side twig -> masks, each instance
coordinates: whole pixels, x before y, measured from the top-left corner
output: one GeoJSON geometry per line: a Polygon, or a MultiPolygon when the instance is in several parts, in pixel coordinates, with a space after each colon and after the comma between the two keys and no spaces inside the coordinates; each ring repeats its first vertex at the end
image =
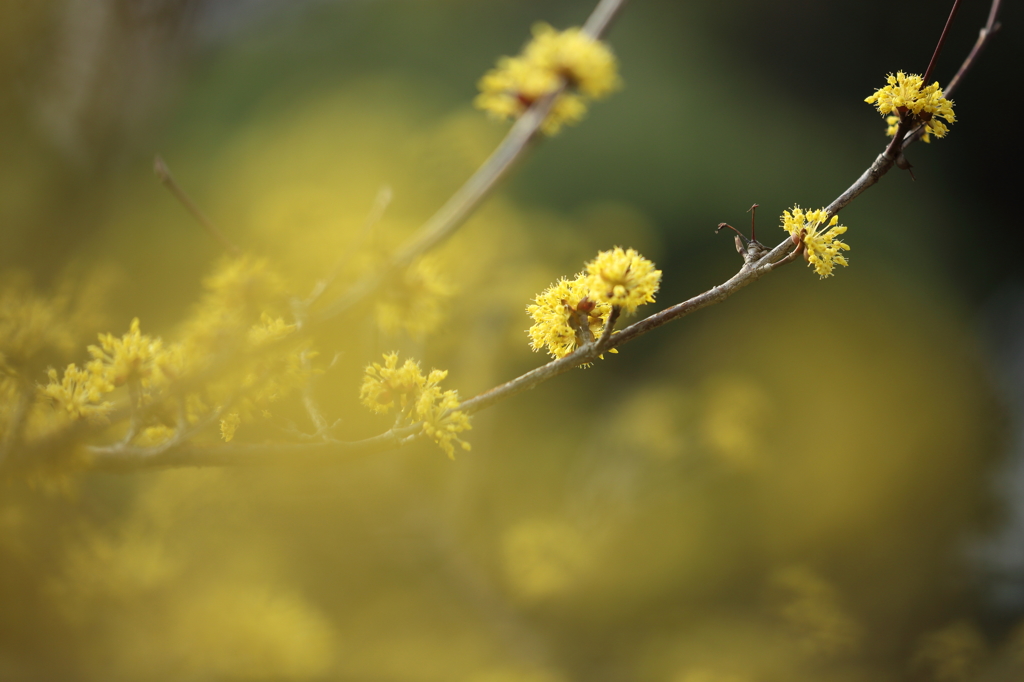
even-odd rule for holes
{"type": "Polygon", "coordinates": [[[236,256],[240,254],[241,250],[227,238],[191,199],[188,195],[175,180],[169,168],[161,157],[157,155],[154,160],[154,172],[160,181],[180,202],[208,233],[212,237],[225,248],[228,253],[236,256]]]}

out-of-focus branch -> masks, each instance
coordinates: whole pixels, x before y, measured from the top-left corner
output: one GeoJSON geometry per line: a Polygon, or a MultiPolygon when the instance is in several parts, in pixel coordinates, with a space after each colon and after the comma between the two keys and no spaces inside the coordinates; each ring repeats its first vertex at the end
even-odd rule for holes
{"type": "MultiPolygon", "coordinates": [[[[953,94],[962,80],[977,60],[982,50],[995,33],[1002,27],[998,20],[998,15],[1001,5],[1001,0],[993,0],[985,26],[980,29],[979,36],[968,55],[946,87],[943,94],[948,98],[953,94]]],[[[904,149],[923,135],[926,127],[920,126],[909,134],[903,142],[902,147],[904,149]]],[[[923,81],[927,86],[927,77],[923,81]]]]}
{"type": "Polygon", "coordinates": [[[352,442],[325,442],[294,444],[269,443],[265,444],[223,444],[199,445],[189,442],[166,448],[119,448],[107,451],[93,451],[90,470],[113,473],[132,473],[153,469],[215,466],[290,465],[336,462],[339,457],[379,452],[399,447],[420,431],[420,425],[416,424],[399,429],[393,429],[374,437],[352,442]]]}
{"type": "Polygon", "coordinates": [[[221,244],[228,253],[236,256],[240,254],[241,250],[227,238],[224,234],[205,214],[176,181],[171,173],[169,168],[161,157],[157,155],[154,160],[154,173],[161,182],[189,212],[214,240],[221,244]]]}
{"type": "MultiPolygon", "coordinates": [[[[417,257],[436,247],[455,232],[507,174],[537,138],[540,128],[563,89],[564,85],[537,101],[519,118],[493,153],[432,217],[393,255],[387,265],[381,268],[373,275],[357,283],[316,315],[314,320],[321,321],[337,317],[358,304],[372,294],[397,271],[407,266],[417,257]]],[[[596,39],[602,35],[627,0],[600,0],[583,27],[583,32],[596,39]]]]}

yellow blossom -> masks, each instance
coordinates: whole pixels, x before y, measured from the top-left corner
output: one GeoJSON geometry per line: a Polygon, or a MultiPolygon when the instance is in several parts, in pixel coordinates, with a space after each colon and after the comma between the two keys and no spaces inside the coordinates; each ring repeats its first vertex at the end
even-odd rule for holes
{"type": "Polygon", "coordinates": [[[573,280],[562,278],[535,297],[535,303],[527,306],[527,312],[535,322],[528,331],[531,341],[532,350],[536,352],[545,347],[553,358],[564,357],[583,345],[599,338],[611,310],[611,304],[598,298],[587,284],[588,276],[584,273],[578,273],[573,280]]]}
{"type": "Polygon", "coordinates": [[[501,119],[517,118],[539,99],[555,91],[564,83],[566,89],[559,94],[542,126],[544,134],[553,135],[565,124],[573,124],[582,119],[586,112],[588,100],[602,98],[620,86],[616,59],[607,46],[583,33],[579,27],[559,32],[541,22],[533,27],[534,37],[520,56],[500,58],[495,69],[485,74],[478,84],[480,92],[473,105],[501,119]]]}
{"type": "Polygon", "coordinates": [[[453,390],[442,391],[438,384],[447,377],[447,371],[434,369],[424,377],[418,362],[409,359],[399,368],[397,351],[383,355],[384,364],[371,363],[367,368],[360,394],[362,403],[375,412],[386,413],[394,406],[397,398],[400,404],[399,414],[409,424],[422,422],[423,432],[438,444],[450,457],[454,457],[454,442],[458,442],[463,449],[468,451],[471,445],[458,437],[458,433],[471,429],[468,415],[456,409],[459,405],[458,392],[453,390]]]}
{"type": "Polygon", "coordinates": [[[811,264],[822,279],[832,275],[834,264],[848,266],[848,262],[841,252],[850,250],[850,246],[836,238],[847,231],[847,226],[838,225],[838,216],[833,216],[825,227],[826,210],[806,211],[795,205],[792,210],[785,210],[781,218],[783,229],[789,232],[795,244],[803,245],[805,259],[811,264]]]}
{"type": "Polygon", "coordinates": [[[588,276],[586,284],[597,299],[619,307],[626,313],[633,313],[638,306],[655,300],[654,295],[659,288],[662,272],[654,268],[654,264],[643,257],[633,249],[624,250],[616,246],[613,250],[600,252],[597,257],[586,265],[588,276]]]}
{"type": "Polygon", "coordinates": [[[46,298],[35,295],[19,286],[10,286],[0,290],[0,373],[14,375],[24,371],[30,377],[34,371],[42,370],[56,356],[62,359],[68,356],[75,347],[76,335],[68,321],[71,316],[67,300],[60,297],[46,298]]]}
{"type": "Polygon", "coordinates": [[[436,258],[427,255],[418,259],[383,289],[375,304],[375,317],[379,328],[387,334],[394,334],[403,330],[413,338],[420,339],[434,331],[443,320],[445,305],[455,292],[455,288],[446,276],[442,267],[436,258]]]}
{"type": "Polygon", "coordinates": [[[166,444],[169,441],[176,435],[175,429],[169,426],[162,424],[146,427],[135,437],[134,444],[143,447],[153,447],[166,444]]]}
{"type": "Polygon", "coordinates": [[[230,442],[233,438],[241,421],[240,415],[237,413],[231,413],[220,420],[220,430],[222,439],[226,442],[230,442]]]}
{"type": "Polygon", "coordinates": [[[469,443],[461,439],[457,434],[472,428],[467,414],[457,410],[459,403],[457,390],[442,391],[434,384],[422,391],[416,403],[415,411],[416,419],[423,421],[423,431],[440,446],[450,458],[454,458],[454,448],[453,441],[458,442],[463,450],[469,451],[471,447],[469,443]]]}
{"type": "Polygon", "coordinates": [[[119,338],[109,334],[99,334],[100,346],[91,345],[87,348],[92,357],[101,363],[105,379],[115,386],[120,386],[130,381],[146,386],[163,377],[161,365],[167,360],[162,341],[141,333],[138,318],[134,318],[128,333],[119,338]]]}
{"type": "Polygon", "coordinates": [[[275,318],[268,313],[263,311],[259,324],[255,325],[249,330],[248,337],[251,345],[258,346],[271,341],[276,341],[290,334],[296,330],[296,325],[292,324],[287,324],[281,317],[275,318]]]}
{"type": "Polygon", "coordinates": [[[361,402],[376,413],[385,414],[395,405],[396,397],[400,403],[400,411],[405,412],[412,403],[416,395],[426,382],[418,363],[408,358],[402,366],[398,367],[398,352],[383,355],[385,361],[384,365],[375,362],[367,366],[360,392],[361,402]]]}
{"type": "Polygon", "coordinates": [[[524,57],[527,61],[564,78],[568,85],[595,99],[603,97],[620,87],[620,83],[615,56],[605,44],[588,36],[577,26],[560,32],[544,22],[537,22],[532,29],[534,37],[524,50],[524,57]]]}
{"type": "Polygon", "coordinates": [[[74,364],[70,364],[65,370],[62,378],[58,378],[57,370],[50,368],[48,372],[49,383],[41,389],[43,395],[73,419],[89,418],[95,420],[104,418],[113,407],[112,403],[103,400],[104,395],[113,390],[113,385],[106,379],[102,363],[98,359],[90,362],[83,368],[79,368],[74,364]]]}
{"type": "Polygon", "coordinates": [[[925,124],[923,140],[929,143],[931,134],[941,138],[947,134],[948,129],[941,119],[948,123],[956,122],[952,107],[953,102],[945,98],[942,90],[937,81],[930,85],[924,86],[922,76],[914,74],[908,75],[901,71],[895,75],[889,74],[887,78],[887,84],[865,99],[867,103],[874,104],[881,115],[885,116],[888,125],[887,134],[891,136],[895,134],[901,120],[908,120],[911,125],[925,124]]]}

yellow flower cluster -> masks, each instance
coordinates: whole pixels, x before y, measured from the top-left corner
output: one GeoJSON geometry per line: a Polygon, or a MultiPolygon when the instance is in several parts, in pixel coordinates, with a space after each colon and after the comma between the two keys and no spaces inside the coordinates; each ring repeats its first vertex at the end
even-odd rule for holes
{"type": "Polygon", "coordinates": [[[632,248],[624,251],[620,246],[608,251],[600,252],[597,257],[585,266],[588,274],[587,285],[600,300],[621,308],[624,313],[633,313],[639,305],[654,301],[654,295],[659,288],[662,272],[655,269],[652,262],[644,258],[632,248]]]}
{"type": "Polygon", "coordinates": [[[634,250],[617,247],[609,251],[602,252],[571,280],[563,277],[535,297],[534,303],[527,307],[527,312],[535,322],[528,331],[534,352],[546,347],[551,357],[560,358],[599,338],[613,307],[620,307],[624,313],[632,313],[641,304],[654,301],[654,294],[660,285],[661,271],[655,269],[652,262],[644,258],[634,250]]]}
{"type": "Polygon", "coordinates": [[[947,134],[948,129],[941,119],[949,123],[956,122],[952,107],[953,102],[945,98],[938,81],[925,87],[921,75],[912,74],[908,75],[901,71],[895,75],[889,74],[887,78],[887,84],[865,99],[867,103],[874,104],[881,115],[887,116],[887,135],[894,136],[901,120],[908,120],[912,125],[925,124],[925,131],[922,139],[929,143],[931,133],[940,138],[947,134]]]}
{"type": "Polygon", "coordinates": [[[72,419],[88,418],[94,420],[102,420],[113,407],[112,403],[104,400],[104,396],[115,388],[104,377],[103,367],[100,361],[94,360],[81,369],[74,362],[66,368],[62,378],[59,379],[57,370],[52,368],[48,370],[49,384],[42,388],[42,394],[65,412],[72,419]]]}
{"type": "Polygon", "coordinates": [[[578,27],[559,32],[546,23],[538,23],[533,28],[533,38],[518,57],[502,57],[495,68],[483,76],[478,85],[481,92],[474,101],[475,106],[501,119],[516,118],[526,111],[533,103],[564,85],[568,89],[559,95],[542,127],[545,134],[556,134],[563,124],[574,124],[585,116],[588,100],[602,98],[620,86],[616,59],[606,45],[588,36],[578,27]]]}
{"type": "Polygon", "coordinates": [[[119,386],[130,384],[140,392],[134,399],[140,400],[155,386],[167,380],[167,368],[174,364],[176,355],[174,349],[165,349],[162,340],[141,333],[139,319],[134,318],[127,333],[119,338],[107,333],[99,335],[100,346],[92,345],[87,348],[93,359],[80,369],[76,364],[68,364],[61,378],[55,369],[48,369],[49,383],[41,389],[43,395],[73,419],[87,418],[100,419],[112,409],[112,404],[102,398],[119,386]]]}
{"type": "Polygon", "coordinates": [[[170,357],[161,339],[142,334],[138,318],[133,318],[128,333],[119,338],[109,334],[99,334],[100,346],[90,345],[87,350],[101,366],[103,379],[115,387],[135,382],[144,387],[148,387],[164,378],[163,368],[169,364],[170,357]]]}
{"type": "Polygon", "coordinates": [[[838,225],[838,216],[833,216],[825,226],[827,214],[824,208],[814,211],[806,211],[795,205],[792,210],[785,210],[781,218],[783,228],[788,232],[796,245],[803,245],[805,259],[812,265],[822,279],[831,275],[835,264],[848,266],[848,262],[841,252],[850,250],[850,246],[836,238],[847,231],[847,226],[838,225]]]}
{"type": "Polygon", "coordinates": [[[402,366],[398,366],[398,352],[383,355],[384,365],[374,362],[367,366],[360,392],[361,402],[376,413],[385,414],[398,403],[399,421],[403,418],[409,423],[422,422],[423,432],[437,443],[450,457],[454,459],[454,442],[458,442],[463,450],[470,450],[470,444],[457,435],[472,428],[468,416],[457,409],[459,405],[458,394],[455,390],[442,391],[438,384],[447,377],[447,371],[434,369],[425,377],[417,361],[407,359],[402,366]]]}
{"type": "Polygon", "coordinates": [[[527,312],[535,321],[528,331],[534,353],[545,347],[553,358],[562,358],[599,337],[611,311],[611,304],[590,298],[592,292],[587,284],[588,276],[580,272],[571,280],[563,277],[535,297],[535,302],[527,307],[527,312]]]}

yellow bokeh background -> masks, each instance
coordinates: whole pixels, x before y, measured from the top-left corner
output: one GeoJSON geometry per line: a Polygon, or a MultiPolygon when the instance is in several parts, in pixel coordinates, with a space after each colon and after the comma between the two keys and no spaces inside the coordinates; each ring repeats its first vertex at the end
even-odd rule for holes
{"type": "MultiPolygon", "coordinates": [[[[1002,412],[964,301],[944,280],[937,245],[913,239],[946,218],[937,186],[923,200],[895,175],[844,213],[852,265],[825,282],[797,261],[722,304],[657,330],[585,370],[576,370],[474,416],[471,449],[450,460],[429,440],[378,454],[339,454],[328,461],[116,474],[61,471],[5,481],[0,498],[0,680],[366,680],[484,682],[654,681],[715,682],[1020,679],[1024,636],[1013,622],[994,637],[977,616],[964,544],[994,521],[996,504],[986,481],[1005,444],[1002,412]]],[[[493,15],[471,3],[451,2],[390,21],[388,9],[337,7],[320,19],[342,33],[348,20],[367,22],[361,45],[392,40],[401,59],[427,58],[402,41],[421,19],[445,68],[431,81],[412,67],[346,65],[340,82],[302,81],[302,66],[332,71],[302,51],[303,30],[316,37],[316,14],[275,40],[272,21],[239,33],[189,67],[144,132],[122,141],[113,161],[68,162],[47,138],[6,104],[0,182],[5,230],[4,290],[51,300],[70,289],[64,319],[74,342],[39,355],[38,366],[83,361],[96,333],[124,334],[135,316],[145,332],[172,342],[181,334],[221,253],[147,172],[157,146],[184,187],[235,243],[268,261],[293,297],[304,297],[333,269],[341,273],[323,295],[331,301],[416,230],[491,152],[506,129],[471,109],[473,70],[458,64],[459,49],[495,58],[526,36],[529,21],[495,34],[502,48],[468,35],[474,20],[493,15]],[[369,231],[364,222],[383,186],[393,199],[369,231]],[[278,51],[289,67],[266,74],[278,51]]],[[[645,315],[727,279],[741,262],[707,214],[744,226],[751,186],[760,190],[759,239],[774,244],[784,236],[774,217],[794,203],[824,205],[861,171],[879,146],[877,117],[836,114],[839,128],[854,119],[873,135],[835,140],[835,157],[821,168],[806,162],[829,122],[793,120],[794,104],[780,96],[759,121],[777,132],[744,148],[729,137],[744,124],[742,75],[711,77],[731,65],[672,61],[711,52],[696,26],[676,53],[650,7],[621,25],[624,91],[580,126],[544,143],[453,237],[375,299],[312,333],[319,371],[309,389],[340,440],[370,437],[392,426],[357,401],[364,367],[391,350],[449,372],[444,384],[468,398],[544,362],[527,347],[525,307],[540,290],[614,244],[636,248],[664,269],[664,289],[645,315]],[[648,160],[652,179],[618,177],[617,154],[631,153],[648,160]],[[686,103],[686,96],[722,100],[716,130],[686,103]],[[678,160],[679,181],[667,182],[658,143],[695,156],[678,160]]],[[[240,425],[238,443],[293,442],[314,430],[296,393],[277,402],[269,417],[240,425]]],[[[0,55],[12,73],[35,61],[12,48],[49,29],[29,3],[14,4],[0,18],[17,36],[0,55]]],[[[543,19],[538,4],[499,11],[543,19]]],[[[569,4],[559,12],[581,19],[587,7],[569,4]]],[[[214,427],[200,440],[218,443],[214,427]]]]}

